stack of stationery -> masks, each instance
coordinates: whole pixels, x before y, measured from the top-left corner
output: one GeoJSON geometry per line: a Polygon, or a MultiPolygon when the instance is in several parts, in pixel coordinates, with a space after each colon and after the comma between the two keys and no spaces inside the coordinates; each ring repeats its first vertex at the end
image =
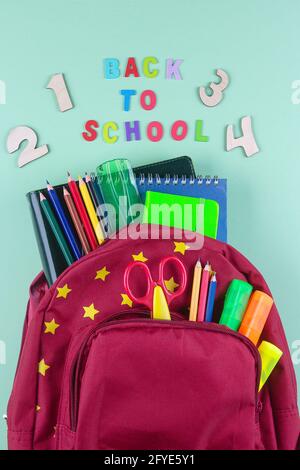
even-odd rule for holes
{"type": "MultiPolygon", "coordinates": [[[[195,208],[199,206],[204,210],[203,228],[197,231],[211,237],[226,240],[226,180],[196,178],[191,159],[185,156],[135,168],[133,173],[126,160],[117,160],[100,165],[97,170],[97,176],[93,173],[75,181],[69,173],[66,185],[50,186],[27,194],[31,210],[34,228],[45,274],[50,286],[64,270],[73,262],[96,248],[111,233],[134,220],[135,215],[130,212],[126,215],[118,211],[117,226],[112,226],[109,211],[105,210],[105,204],[116,206],[116,196],[124,196],[129,205],[146,201],[146,206],[151,208],[153,201],[165,202],[168,198],[174,202],[174,197],[168,195],[176,195],[176,201],[183,205],[187,200],[195,208]]],[[[198,230],[194,215],[190,220],[186,214],[182,227],[191,230],[198,230]]],[[[157,223],[150,213],[150,219],[144,218],[145,222],[157,223]]]]}
{"type": "Polygon", "coordinates": [[[27,196],[30,202],[36,236],[42,260],[43,267],[48,283],[52,284],[58,276],[68,266],[104,242],[106,235],[106,229],[102,215],[98,213],[97,209],[101,202],[99,198],[99,190],[97,183],[90,175],[86,175],[84,179],[80,177],[76,183],[69,173],[67,185],[53,186],[48,183],[46,189],[30,192],[27,196]]]}

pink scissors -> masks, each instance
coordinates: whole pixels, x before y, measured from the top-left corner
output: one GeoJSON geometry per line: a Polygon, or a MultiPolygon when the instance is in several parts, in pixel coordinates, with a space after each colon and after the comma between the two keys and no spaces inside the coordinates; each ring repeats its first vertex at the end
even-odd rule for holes
{"type": "Polygon", "coordinates": [[[169,306],[173,300],[181,295],[185,291],[187,280],[187,275],[186,270],[182,262],[177,257],[164,257],[159,264],[159,278],[157,282],[153,280],[149,267],[144,263],[139,261],[131,262],[127,267],[124,274],[124,285],[128,295],[135,303],[147,306],[151,312],[151,318],[156,319],[171,320],[169,306]],[[130,279],[133,270],[139,266],[146,276],[147,286],[146,295],[138,297],[132,292],[130,285],[130,279]],[[166,266],[172,264],[177,267],[180,274],[179,286],[175,292],[170,292],[165,285],[164,277],[166,266]]]}

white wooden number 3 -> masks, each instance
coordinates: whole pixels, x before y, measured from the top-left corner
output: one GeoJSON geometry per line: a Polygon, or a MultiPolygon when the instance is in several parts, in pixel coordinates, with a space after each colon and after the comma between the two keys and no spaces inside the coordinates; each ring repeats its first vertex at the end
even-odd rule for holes
{"type": "Polygon", "coordinates": [[[49,150],[47,144],[37,148],[37,142],[38,140],[37,135],[34,130],[29,127],[24,126],[20,126],[11,130],[8,136],[7,141],[7,151],[11,154],[18,150],[22,142],[26,140],[29,142],[26,147],[21,153],[18,160],[18,167],[21,167],[47,154],[49,150]]]}
{"type": "Polygon", "coordinates": [[[212,95],[208,95],[205,87],[199,87],[199,95],[201,100],[203,104],[209,107],[213,107],[219,104],[223,98],[223,93],[229,84],[229,79],[228,75],[225,71],[221,69],[217,69],[216,74],[222,80],[218,83],[211,82],[209,87],[212,91],[212,95]]]}

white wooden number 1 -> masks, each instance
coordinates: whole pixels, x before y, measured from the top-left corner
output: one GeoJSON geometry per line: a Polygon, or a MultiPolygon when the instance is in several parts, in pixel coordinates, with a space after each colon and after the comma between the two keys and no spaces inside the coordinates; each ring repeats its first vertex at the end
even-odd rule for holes
{"type": "Polygon", "coordinates": [[[21,144],[25,140],[29,141],[28,142],[27,146],[21,153],[18,160],[18,166],[21,167],[28,163],[37,159],[47,154],[49,150],[47,144],[40,147],[36,147],[37,143],[37,136],[34,130],[29,127],[20,126],[11,130],[8,136],[7,143],[7,149],[10,154],[18,150],[21,144]]]}
{"type": "Polygon", "coordinates": [[[200,98],[204,105],[209,107],[213,107],[219,104],[223,98],[223,93],[229,84],[229,79],[228,75],[225,71],[221,69],[217,69],[216,74],[222,80],[218,83],[211,82],[209,86],[213,93],[210,95],[207,94],[205,87],[201,86],[199,89],[199,94],[200,98]]]}
{"type": "Polygon", "coordinates": [[[73,105],[67,88],[63,74],[56,74],[51,77],[51,78],[47,86],[47,89],[51,89],[54,91],[58,104],[60,111],[63,112],[69,110],[73,108],[73,105]]]}

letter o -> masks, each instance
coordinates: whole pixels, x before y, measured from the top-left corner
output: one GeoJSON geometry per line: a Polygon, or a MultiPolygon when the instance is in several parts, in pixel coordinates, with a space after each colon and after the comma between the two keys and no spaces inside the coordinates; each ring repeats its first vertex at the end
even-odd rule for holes
{"type": "Polygon", "coordinates": [[[183,140],[186,136],[188,131],[188,126],[186,122],[181,120],[178,120],[173,123],[171,130],[171,135],[174,140],[179,141],[183,140]],[[178,131],[181,129],[181,132],[178,131]]]}
{"type": "Polygon", "coordinates": [[[157,121],[153,121],[149,123],[147,127],[147,136],[149,140],[153,142],[157,142],[161,140],[163,136],[163,127],[161,123],[157,121]],[[153,130],[156,129],[156,133],[154,135],[153,130]]]}
{"type": "Polygon", "coordinates": [[[140,102],[141,106],[143,109],[148,111],[153,109],[156,105],[157,100],[155,92],[152,90],[144,90],[141,94],[140,98],[140,102]]]}

